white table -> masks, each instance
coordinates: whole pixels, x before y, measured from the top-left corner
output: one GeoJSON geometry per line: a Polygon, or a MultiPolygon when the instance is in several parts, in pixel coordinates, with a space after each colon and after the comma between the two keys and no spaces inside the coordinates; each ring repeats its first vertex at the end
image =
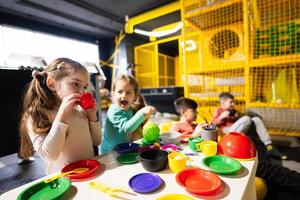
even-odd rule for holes
{"type": "MultiPolygon", "coordinates": [[[[168,168],[163,171],[155,173],[163,179],[165,183],[161,189],[153,193],[147,194],[141,194],[135,193],[137,195],[130,195],[121,193],[117,194],[121,196],[125,199],[129,199],[144,200],[149,199],[153,200],[161,196],[168,194],[184,194],[190,196],[194,196],[195,199],[199,198],[202,199],[252,199],[250,200],[256,199],[255,176],[257,165],[257,159],[250,161],[240,161],[243,167],[242,171],[234,175],[219,175],[224,184],[223,185],[223,190],[216,195],[206,196],[196,196],[189,193],[183,188],[177,184],[175,178],[176,174],[172,172],[168,168]]],[[[134,193],[130,188],[128,182],[131,177],[137,174],[146,172],[140,163],[138,163],[131,165],[121,165],[116,161],[117,153],[110,153],[110,154],[99,156],[95,158],[100,162],[105,165],[105,171],[99,176],[92,179],[113,187],[120,187],[125,189],[134,193]]],[[[90,200],[119,199],[117,198],[111,197],[104,193],[89,188],[88,184],[91,180],[87,181],[81,182],[73,182],[71,189],[70,188],[62,199],[90,200]]],[[[12,199],[16,199],[19,193],[33,184],[47,178],[45,177],[34,181],[9,191],[0,196],[0,199],[4,199],[8,200],[12,199]]],[[[199,155],[190,157],[193,159],[192,165],[205,169],[201,162],[203,156],[200,152],[199,155]]],[[[52,174],[46,177],[50,177],[54,175],[52,174]]]]}

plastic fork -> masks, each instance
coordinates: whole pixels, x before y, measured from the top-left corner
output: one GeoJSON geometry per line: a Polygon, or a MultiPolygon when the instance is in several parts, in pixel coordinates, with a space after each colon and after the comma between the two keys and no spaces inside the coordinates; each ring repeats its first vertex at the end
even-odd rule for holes
{"type": "Polygon", "coordinates": [[[73,169],[73,170],[62,173],[59,174],[53,177],[49,178],[43,181],[46,183],[48,183],[61,177],[65,176],[69,174],[76,173],[82,173],[90,170],[88,169],[90,168],[77,168],[73,169]]]}
{"type": "Polygon", "coordinates": [[[93,181],[89,182],[89,187],[96,190],[107,194],[113,197],[119,198],[122,199],[127,199],[118,195],[117,193],[123,193],[132,195],[136,195],[137,194],[128,191],[121,188],[113,187],[111,187],[105,184],[101,183],[97,181],[93,181]]]}

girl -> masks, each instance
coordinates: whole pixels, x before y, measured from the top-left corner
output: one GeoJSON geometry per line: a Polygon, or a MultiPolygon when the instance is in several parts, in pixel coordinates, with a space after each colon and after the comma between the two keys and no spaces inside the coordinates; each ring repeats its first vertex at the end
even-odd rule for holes
{"type": "Polygon", "coordinates": [[[134,111],[132,107],[137,98],[140,96],[138,82],[132,76],[128,75],[118,75],[115,79],[112,85],[112,93],[113,103],[108,109],[102,144],[101,145],[101,153],[106,153],[111,152],[115,145],[122,143],[129,142],[133,140],[132,136],[132,132],[136,130],[145,119],[156,112],[155,108],[151,106],[147,106],[143,107],[134,114],[133,115],[134,111]]]}
{"type": "Polygon", "coordinates": [[[89,81],[89,76],[85,67],[77,62],[67,58],[58,58],[48,65],[43,72],[34,71],[32,80],[25,94],[23,105],[23,112],[20,124],[21,144],[21,156],[26,158],[32,155],[34,148],[38,155],[42,157],[46,162],[47,167],[46,172],[51,173],[59,170],[69,163],[79,160],[90,158],[94,156],[93,145],[99,145],[101,140],[101,129],[96,115],[97,109],[96,103],[93,108],[84,111],[79,105],[80,99],[88,85],[89,81]]]}

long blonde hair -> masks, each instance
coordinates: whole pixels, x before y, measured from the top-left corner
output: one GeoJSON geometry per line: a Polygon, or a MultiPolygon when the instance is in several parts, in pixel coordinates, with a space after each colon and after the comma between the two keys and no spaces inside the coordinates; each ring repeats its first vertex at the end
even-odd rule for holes
{"type": "Polygon", "coordinates": [[[49,74],[57,81],[58,81],[71,74],[78,71],[87,72],[86,68],[84,66],[77,62],[67,58],[58,58],[53,61],[47,66],[43,72],[33,71],[33,80],[29,84],[24,94],[23,103],[23,111],[21,117],[19,129],[20,133],[21,144],[20,149],[20,154],[22,158],[27,158],[33,154],[33,148],[32,143],[29,137],[28,132],[27,124],[28,120],[32,120],[32,126],[34,132],[40,135],[44,135],[48,133],[52,125],[48,115],[48,110],[53,110],[55,106],[59,106],[59,101],[54,92],[49,89],[46,84],[47,78],[49,74]]]}

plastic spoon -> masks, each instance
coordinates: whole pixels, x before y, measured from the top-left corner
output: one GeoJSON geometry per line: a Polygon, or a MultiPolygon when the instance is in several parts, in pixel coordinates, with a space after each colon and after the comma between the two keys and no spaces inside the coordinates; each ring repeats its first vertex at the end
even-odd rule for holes
{"type": "Polygon", "coordinates": [[[73,170],[62,173],[59,174],[51,178],[44,180],[45,183],[48,183],[61,177],[74,173],[82,173],[90,170],[88,169],[90,168],[77,168],[73,169],[73,170]]]}

